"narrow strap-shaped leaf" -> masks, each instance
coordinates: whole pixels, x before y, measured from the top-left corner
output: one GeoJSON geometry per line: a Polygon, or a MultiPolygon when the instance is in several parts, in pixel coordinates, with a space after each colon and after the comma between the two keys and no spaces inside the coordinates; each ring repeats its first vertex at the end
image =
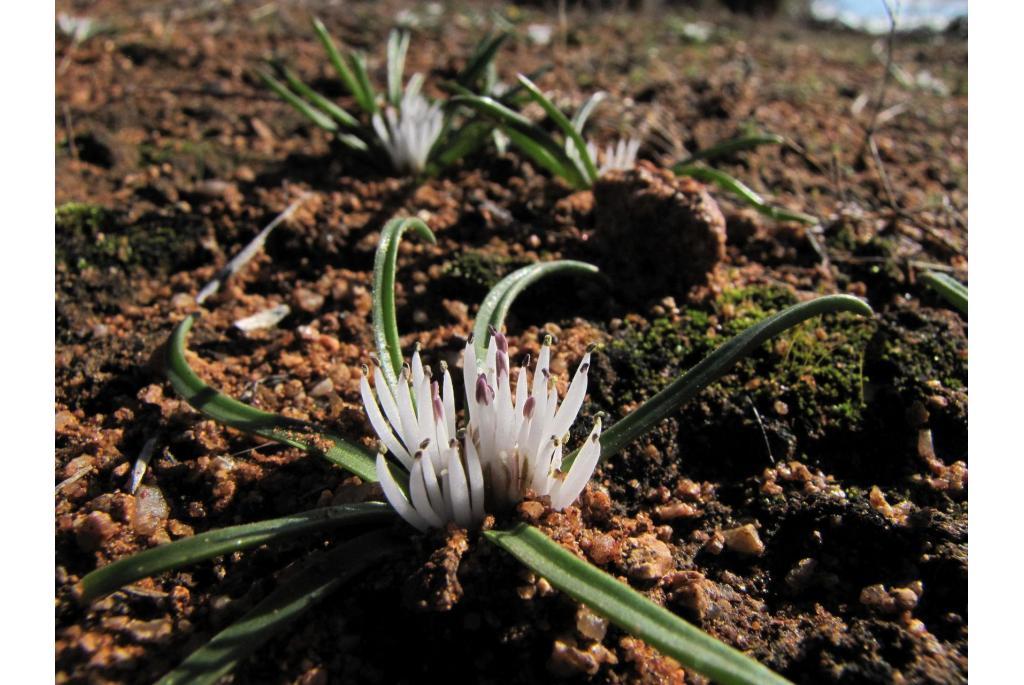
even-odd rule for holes
{"type": "Polygon", "coordinates": [[[966,316],[968,312],[968,288],[945,273],[928,271],[920,275],[921,279],[957,309],[966,316]]]}
{"type": "Polygon", "coordinates": [[[510,553],[530,569],[546,579],[554,586],[632,635],[642,640],[683,665],[723,685],[786,685],[788,681],[743,653],[709,635],[598,568],[579,558],[530,525],[521,523],[509,531],[493,530],[483,532],[487,539],[510,553]]]}
{"type": "Polygon", "coordinates": [[[290,69],[283,68],[283,72],[290,88],[311,102],[317,107],[345,126],[352,128],[358,128],[360,124],[358,120],[345,110],[301,81],[290,69]]]}
{"type": "Polygon", "coordinates": [[[608,94],[603,91],[597,91],[581,106],[572,120],[572,126],[581,136],[586,122],[598,104],[606,98],[608,94]]]}
{"type": "Polygon", "coordinates": [[[314,17],[312,23],[315,32],[328,55],[329,59],[339,76],[346,90],[350,93],[365,112],[372,114],[376,108],[371,94],[364,91],[362,84],[346,63],[324,25],[318,18],[314,17]]]}
{"type": "Polygon", "coordinates": [[[449,143],[443,147],[433,161],[433,168],[440,170],[453,164],[482,147],[494,129],[494,125],[487,121],[472,121],[463,125],[452,137],[449,143]]]}
{"type": "Polygon", "coordinates": [[[397,386],[398,378],[403,362],[395,311],[395,275],[399,245],[403,233],[410,227],[422,238],[436,245],[436,238],[430,229],[422,220],[415,218],[395,218],[388,222],[381,232],[376,254],[373,275],[373,324],[375,341],[383,372],[387,382],[393,391],[397,386]]]}
{"type": "Polygon", "coordinates": [[[410,37],[406,31],[392,30],[389,34],[387,46],[387,81],[389,102],[395,107],[399,107],[402,97],[402,82],[405,63],[410,37]]]}
{"type": "Polygon", "coordinates": [[[733,194],[760,213],[776,220],[785,221],[795,221],[812,225],[818,223],[818,218],[800,212],[771,206],[758,194],[740,181],[721,171],[707,167],[695,165],[685,165],[672,168],[675,173],[680,176],[690,176],[706,183],[710,182],[733,194]]]}
{"type": "Polygon", "coordinates": [[[765,145],[774,144],[785,144],[786,140],[781,136],[771,133],[737,137],[720,142],[710,147],[697,151],[673,167],[675,173],[680,174],[679,170],[699,160],[709,160],[765,145]]]}
{"type": "Polygon", "coordinates": [[[339,132],[335,134],[335,138],[338,142],[352,150],[362,153],[366,153],[370,149],[366,142],[357,136],[352,134],[342,133],[339,132]]]}
{"type": "Polygon", "coordinates": [[[210,559],[217,556],[291,538],[302,533],[369,523],[384,523],[394,518],[394,510],[388,505],[377,501],[320,508],[279,518],[213,530],[156,547],[116,561],[86,575],[78,584],[81,600],[88,602],[138,580],[164,572],[210,559]]]}
{"type": "Polygon", "coordinates": [[[531,98],[541,106],[547,114],[563,132],[566,137],[572,141],[575,146],[587,176],[591,184],[598,179],[598,170],[588,150],[585,142],[580,133],[568,118],[540,90],[528,77],[522,74],[517,74],[517,79],[525,87],[531,98]]]}
{"type": "MultiPolygon", "coordinates": [[[[605,430],[600,437],[602,460],[614,454],[639,437],[676,411],[705,387],[727,373],[733,365],[756,349],[767,340],[812,317],[827,313],[845,311],[871,317],[873,310],[863,301],[850,295],[832,295],[793,305],[749,327],[722,345],[675,381],[643,403],[640,407],[605,430]]],[[[576,456],[575,452],[563,460],[563,470],[569,467],[576,456]]]]}
{"type": "Polygon", "coordinates": [[[181,664],[158,681],[157,685],[212,685],[273,637],[281,633],[297,619],[352,578],[386,557],[400,550],[404,546],[381,532],[374,532],[350,540],[329,551],[316,555],[313,562],[282,583],[279,587],[236,622],[216,635],[205,645],[192,653],[181,664]]]}
{"type": "Polygon", "coordinates": [[[372,115],[378,111],[375,91],[369,79],[365,58],[361,53],[353,52],[350,57],[353,72],[357,81],[360,85],[361,92],[364,94],[365,102],[361,103],[365,110],[372,115]]]}
{"type": "Polygon", "coordinates": [[[536,137],[511,127],[506,127],[502,129],[512,143],[525,153],[530,159],[556,176],[563,179],[576,189],[586,189],[589,184],[576,164],[562,151],[554,153],[536,137]]]}
{"type": "Polygon", "coordinates": [[[233,428],[319,455],[370,482],[376,482],[375,461],[370,453],[360,446],[308,423],[257,409],[219,392],[201,380],[189,366],[185,356],[187,338],[196,316],[192,314],[186,317],[173,331],[167,343],[166,356],[166,373],[174,389],[194,408],[212,418],[233,428]]]}
{"type": "Polygon", "coordinates": [[[487,35],[478,43],[463,69],[456,76],[457,83],[467,88],[473,88],[477,81],[493,61],[498,50],[502,44],[509,36],[509,32],[501,32],[495,35],[487,35]]]}
{"type": "Polygon", "coordinates": [[[524,289],[541,279],[554,274],[595,274],[599,272],[598,267],[585,262],[570,260],[557,260],[525,266],[506,276],[491,289],[482,301],[475,320],[473,333],[477,359],[485,359],[490,327],[500,330],[509,309],[516,298],[524,289]]]}
{"type": "Polygon", "coordinates": [[[338,127],[329,117],[305,101],[286,86],[262,69],[256,69],[257,73],[261,78],[275,93],[316,125],[328,131],[335,132],[338,127]]]}
{"type": "Polygon", "coordinates": [[[526,118],[491,97],[466,94],[459,94],[452,98],[453,103],[464,104],[497,121],[502,125],[509,138],[537,163],[552,173],[564,179],[576,188],[587,188],[590,184],[564,150],[549,134],[526,118]]]}

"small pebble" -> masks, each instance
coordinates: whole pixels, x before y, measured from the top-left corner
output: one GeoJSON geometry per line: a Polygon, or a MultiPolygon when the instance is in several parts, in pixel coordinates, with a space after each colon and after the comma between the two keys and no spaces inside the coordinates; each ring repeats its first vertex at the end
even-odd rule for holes
{"type": "Polygon", "coordinates": [[[765,547],[759,536],[757,529],[751,524],[745,524],[745,525],[729,530],[722,531],[726,547],[733,551],[741,554],[758,556],[764,553],[765,547]]]}
{"type": "Polygon", "coordinates": [[[334,384],[330,378],[326,378],[318,382],[309,392],[310,397],[322,397],[330,394],[334,389],[334,384]]]}

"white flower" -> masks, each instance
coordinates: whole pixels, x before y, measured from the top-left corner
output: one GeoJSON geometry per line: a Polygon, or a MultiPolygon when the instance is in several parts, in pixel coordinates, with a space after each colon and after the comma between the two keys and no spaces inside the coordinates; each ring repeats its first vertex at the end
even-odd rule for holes
{"type": "MultiPolygon", "coordinates": [[[[640,140],[635,138],[620,139],[614,146],[610,144],[605,147],[598,174],[602,176],[608,172],[614,170],[628,171],[634,168],[638,151],[640,146],[640,140]]],[[[592,154],[592,158],[596,160],[596,156],[592,154]]]]}
{"type": "Polygon", "coordinates": [[[394,167],[398,172],[417,174],[424,170],[430,152],[441,133],[444,119],[441,104],[429,102],[418,90],[423,78],[417,73],[410,81],[404,93],[398,110],[390,106],[385,108],[383,116],[379,113],[373,115],[372,124],[382,144],[388,153],[394,167]]]}
{"type": "Polygon", "coordinates": [[[537,496],[549,496],[552,508],[559,511],[576,500],[590,478],[600,456],[600,423],[599,419],[567,473],[561,472],[563,443],[584,401],[591,353],[585,355],[561,403],[550,372],[550,345],[545,339],[531,382],[523,364],[512,387],[507,342],[502,334],[494,332],[482,365],[478,363],[472,341],[467,342],[463,358],[468,421],[461,440],[457,439],[453,383],[445,364],[440,385],[422,365],[418,350],[404,367],[395,392],[391,391],[377,362],[372,370],[376,397],[365,372],[361,380],[361,395],[370,422],[385,448],[409,470],[408,498],[398,484],[383,454],[377,456],[376,471],[387,500],[406,521],[419,529],[440,528],[451,520],[466,528],[481,521],[487,511],[495,511],[519,502],[530,490],[537,496]]]}
{"type": "MultiPolygon", "coordinates": [[[[598,177],[603,176],[607,173],[614,170],[628,171],[634,168],[641,141],[637,138],[619,139],[616,144],[609,144],[601,152],[596,143],[591,140],[587,141],[586,149],[590,157],[598,165],[598,177]]],[[[568,156],[579,165],[582,164],[575,144],[571,139],[565,141],[565,150],[568,156]]]]}

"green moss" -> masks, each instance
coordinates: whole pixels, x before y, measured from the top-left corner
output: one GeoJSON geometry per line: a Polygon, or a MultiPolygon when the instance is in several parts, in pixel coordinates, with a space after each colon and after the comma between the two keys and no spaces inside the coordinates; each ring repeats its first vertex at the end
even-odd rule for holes
{"type": "MultiPolygon", "coordinates": [[[[709,412],[700,420],[725,421],[726,415],[750,416],[748,400],[771,420],[781,422],[798,440],[820,440],[830,432],[846,433],[860,428],[864,406],[864,356],[875,327],[871,321],[847,314],[808,321],[771,341],[736,366],[728,375],[704,391],[701,397],[709,412]]],[[[648,324],[627,323],[605,349],[615,373],[615,383],[602,398],[616,413],[624,405],[644,401],[734,335],[796,301],[792,292],[780,286],[756,286],[724,291],[707,309],[686,309],[677,322],[663,317],[648,324]]]]}
{"type": "Polygon", "coordinates": [[[495,285],[499,280],[518,267],[526,265],[530,261],[502,255],[496,255],[485,252],[468,250],[462,252],[444,265],[442,273],[445,277],[459,281],[469,285],[489,289],[495,285]]]}
{"type": "Polygon", "coordinates": [[[133,225],[124,225],[119,215],[101,206],[75,202],[70,202],[55,208],[56,254],[57,261],[79,271],[91,268],[140,267],[166,271],[190,263],[198,250],[198,225],[183,218],[180,228],[156,217],[145,219],[133,225]]]}

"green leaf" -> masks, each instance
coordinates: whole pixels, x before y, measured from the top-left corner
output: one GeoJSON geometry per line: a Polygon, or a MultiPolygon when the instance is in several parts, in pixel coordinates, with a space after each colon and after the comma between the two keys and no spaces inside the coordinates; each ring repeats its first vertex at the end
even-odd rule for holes
{"type": "MultiPolygon", "coordinates": [[[[767,340],[812,317],[827,313],[845,311],[870,316],[874,313],[864,301],[848,295],[830,295],[794,305],[751,326],[722,345],[677,380],[650,398],[634,411],[602,432],[600,439],[602,460],[619,451],[676,411],[705,387],[727,373],[733,365],[756,349],[767,340]]],[[[570,466],[576,455],[575,451],[563,461],[563,471],[570,466]]]]}
{"type": "Polygon", "coordinates": [[[509,32],[502,32],[493,36],[487,35],[478,43],[463,69],[456,76],[457,83],[467,88],[473,88],[479,79],[493,63],[496,53],[503,43],[509,36],[509,32]]]}
{"type": "Polygon", "coordinates": [[[331,62],[338,74],[346,90],[352,95],[363,110],[369,114],[373,114],[377,109],[373,98],[372,91],[367,92],[360,81],[349,67],[339,52],[332,38],[323,23],[315,16],[312,20],[313,27],[331,62]]]}
{"type": "Polygon", "coordinates": [[[494,129],[494,125],[490,122],[478,121],[471,121],[460,128],[451,139],[449,143],[442,148],[433,163],[435,169],[442,169],[453,164],[482,147],[494,129]]]}
{"type": "Polygon", "coordinates": [[[368,152],[370,148],[365,141],[355,135],[343,133],[335,133],[335,139],[340,143],[352,150],[362,153],[368,152]]]}
{"type": "Polygon", "coordinates": [[[328,131],[336,132],[338,127],[329,117],[303,100],[267,72],[261,69],[256,69],[257,74],[275,93],[316,125],[328,131]]]}
{"type": "Polygon", "coordinates": [[[786,144],[785,138],[776,134],[759,134],[757,135],[742,136],[722,141],[708,148],[696,152],[674,166],[673,170],[678,174],[681,169],[699,160],[709,160],[729,155],[737,152],[770,144],[786,144]]]}
{"type": "Polygon", "coordinates": [[[968,291],[967,287],[946,274],[930,271],[923,273],[920,277],[923,281],[963,314],[967,317],[968,309],[968,291]]]}
{"type": "Polygon", "coordinates": [[[607,97],[606,93],[602,91],[597,91],[581,106],[572,120],[572,126],[581,136],[586,123],[596,106],[607,97]]]}
{"type": "Polygon", "coordinates": [[[483,531],[487,539],[510,553],[530,569],[546,579],[554,586],[632,635],[642,640],[683,665],[723,685],[785,685],[788,681],[743,653],[716,639],[652,601],[622,582],[571,553],[539,530],[525,523],[520,523],[509,531],[493,530],[483,531]]]}
{"type": "Polygon", "coordinates": [[[516,298],[524,289],[541,279],[554,274],[595,274],[599,272],[598,267],[585,262],[570,260],[557,260],[548,262],[532,264],[516,270],[499,281],[487,294],[481,304],[475,320],[473,333],[477,359],[485,359],[490,327],[500,330],[509,309],[516,298]]]}
{"type": "Polygon", "coordinates": [[[451,98],[454,104],[465,104],[502,125],[506,135],[534,161],[555,175],[564,179],[578,190],[590,186],[575,164],[568,156],[562,146],[552,139],[549,134],[518,113],[490,97],[461,94],[451,98]]]}
{"type": "Polygon", "coordinates": [[[294,621],[343,585],[348,580],[404,547],[381,532],[374,532],[350,540],[329,551],[316,555],[312,562],[293,576],[282,580],[279,587],[236,622],[213,637],[207,644],[195,651],[178,666],[158,681],[157,685],[214,685],[221,677],[230,672],[243,660],[251,655],[270,639],[290,626],[294,621]]]}
{"type": "Polygon", "coordinates": [[[375,341],[383,373],[393,392],[397,386],[398,378],[403,362],[395,311],[395,275],[399,244],[403,233],[411,227],[419,236],[432,244],[436,244],[436,238],[430,229],[422,220],[415,218],[395,218],[388,222],[381,232],[375,259],[373,275],[373,325],[375,341]]]}
{"type": "Polygon", "coordinates": [[[672,169],[678,176],[689,176],[706,183],[713,183],[725,190],[734,194],[741,200],[752,207],[760,213],[776,220],[785,221],[794,221],[812,225],[818,223],[818,219],[810,215],[795,211],[782,208],[777,208],[767,204],[761,196],[738,180],[721,171],[702,166],[692,165],[678,165],[672,169]]]}
{"type": "Polygon", "coordinates": [[[301,81],[290,69],[284,68],[283,71],[290,88],[308,100],[321,110],[331,116],[343,125],[353,128],[359,127],[359,121],[345,110],[301,81]]]}
{"type": "Polygon", "coordinates": [[[263,411],[224,395],[202,381],[189,366],[185,356],[187,339],[196,315],[191,313],[174,329],[167,343],[166,356],[166,373],[174,389],[194,408],[212,418],[233,428],[319,455],[370,482],[376,482],[375,458],[362,447],[306,422],[263,411]]]}
{"type": "Polygon", "coordinates": [[[375,114],[378,110],[375,91],[369,79],[364,56],[359,53],[352,53],[350,57],[354,74],[365,100],[361,104],[369,115],[375,114]]]}
{"type": "Polygon", "coordinates": [[[173,569],[207,560],[217,556],[291,538],[302,533],[369,523],[384,523],[394,518],[394,510],[388,505],[378,501],[321,508],[284,517],[213,530],[156,547],[117,561],[87,574],[78,584],[82,601],[88,602],[138,580],[173,569]]]}
{"type": "Polygon", "coordinates": [[[522,74],[517,74],[517,79],[526,89],[533,100],[538,103],[562,131],[565,136],[572,141],[584,166],[584,170],[589,181],[589,185],[594,183],[598,177],[598,170],[592,158],[580,133],[564,114],[545,96],[529,78],[522,74]]]}
{"type": "Polygon", "coordinates": [[[590,187],[578,167],[561,150],[554,154],[542,140],[511,127],[504,127],[502,130],[513,144],[520,148],[530,159],[556,176],[562,178],[574,188],[579,190],[590,187]]]}
{"type": "Polygon", "coordinates": [[[399,107],[402,97],[402,82],[405,63],[410,37],[406,31],[392,30],[389,34],[387,46],[387,75],[388,99],[395,108],[399,107]]]}

